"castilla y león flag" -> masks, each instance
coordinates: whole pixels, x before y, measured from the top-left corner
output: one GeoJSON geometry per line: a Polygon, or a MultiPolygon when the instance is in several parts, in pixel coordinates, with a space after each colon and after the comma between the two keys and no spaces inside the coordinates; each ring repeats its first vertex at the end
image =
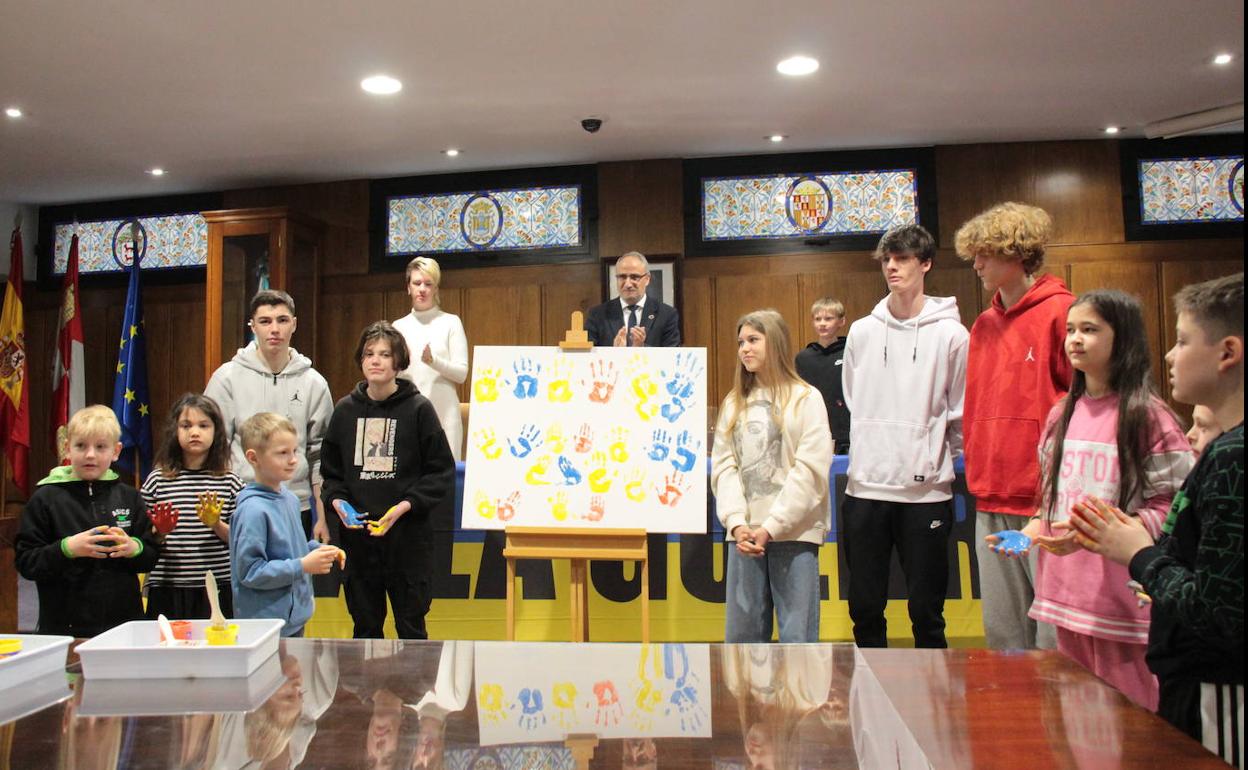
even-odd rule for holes
{"type": "Polygon", "coordinates": [[[70,416],[85,406],[84,342],[78,286],[78,235],[74,234],[71,239],[62,291],[62,299],[58,321],[57,347],[55,352],[52,378],[54,388],[51,419],[52,438],[61,464],[68,464],[66,427],[70,416]]]}

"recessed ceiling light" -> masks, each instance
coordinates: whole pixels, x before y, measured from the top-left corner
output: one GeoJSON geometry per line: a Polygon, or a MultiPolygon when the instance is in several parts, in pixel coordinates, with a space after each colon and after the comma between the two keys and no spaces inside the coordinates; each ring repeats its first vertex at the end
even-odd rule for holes
{"type": "Polygon", "coordinates": [[[5,109],[5,114],[10,118],[16,119],[22,117],[23,113],[21,109],[17,107],[9,107],[5,109]]]}
{"type": "Polygon", "coordinates": [[[158,167],[154,167],[147,171],[151,176],[158,177],[164,176],[166,172],[163,168],[158,167]]]}
{"type": "Polygon", "coordinates": [[[1233,55],[1229,53],[1221,53],[1212,58],[1212,63],[1216,65],[1223,66],[1230,64],[1233,60],[1233,55]]]}
{"type": "Polygon", "coordinates": [[[1104,128],[1104,133],[1111,135],[1118,134],[1121,129],[1117,126],[1108,126],[1104,128]]]}
{"type": "Polygon", "coordinates": [[[779,73],[791,76],[799,76],[808,75],[819,69],[819,62],[812,58],[798,55],[788,58],[778,63],[776,68],[779,73]]]}
{"type": "Polygon", "coordinates": [[[457,157],[461,151],[457,149],[453,148],[449,148],[443,151],[444,154],[449,157],[457,157]]]}
{"type": "Polygon", "coordinates": [[[392,77],[380,74],[367,77],[361,81],[361,88],[369,93],[377,95],[391,95],[399,92],[402,88],[402,83],[398,80],[392,77]]]}
{"type": "Polygon", "coordinates": [[[784,135],[776,134],[765,137],[770,141],[774,143],[778,143],[783,141],[786,137],[784,135]]]}

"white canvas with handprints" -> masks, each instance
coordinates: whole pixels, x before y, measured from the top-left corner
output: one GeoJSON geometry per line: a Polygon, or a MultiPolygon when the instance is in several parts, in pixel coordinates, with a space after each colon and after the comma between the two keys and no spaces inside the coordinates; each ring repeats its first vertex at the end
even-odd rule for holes
{"type": "Polygon", "coordinates": [[[706,403],[706,352],[704,348],[596,348],[591,351],[564,351],[554,347],[478,347],[474,349],[462,524],[464,528],[501,529],[509,526],[622,527],[667,533],[702,533],[706,531],[707,414],[706,403]]]}
{"type": "Polygon", "coordinates": [[[590,733],[602,738],[671,737],[711,738],[710,712],[711,702],[709,646],[705,644],[650,644],[576,645],[476,642],[474,676],[481,746],[563,740],[570,733],[590,733]]]}

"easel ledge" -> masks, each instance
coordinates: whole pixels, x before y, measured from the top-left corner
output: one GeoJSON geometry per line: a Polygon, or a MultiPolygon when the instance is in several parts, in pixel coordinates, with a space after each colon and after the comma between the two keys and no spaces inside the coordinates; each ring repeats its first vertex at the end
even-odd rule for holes
{"type": "Polygon", "coordinates": [[[588,562],[594,560],[640,561],[640,584],[642,609],[641,638],[643,643],[649,642],[649,585],[647,531],[640,528],[571,528],[549,527],[508,527],[505,531],[504,555],[507,569],[506,590],[506,640],[515,640],[515,564],[517,559],[556,559],[566,558],[570,560],[570,586],[572,641],[581,642],[588,641],[588,562]]]}

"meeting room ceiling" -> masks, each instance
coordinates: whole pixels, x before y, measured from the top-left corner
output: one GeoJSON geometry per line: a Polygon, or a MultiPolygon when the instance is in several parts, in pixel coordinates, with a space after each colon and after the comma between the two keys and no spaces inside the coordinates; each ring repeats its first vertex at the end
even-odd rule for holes
{"type": "Polygon", "coordinates": [[[735,0],[414,2],[410,0],[220,0],[211,3],[56,0],[0,1],[0,109],[17,105],[24,116],[0,119],[0,201],[37,204],[333,180],[637,159],[982,142],[1099,138],[1107,125],[1123,126],[1122,136],[1139,136],[1150,122],[1244,101],[1244,4],[1239,0],[1207,1],[945,0],[939,3],[802,0],[770,4],[735,0]],[[360,79],[380,71],[401,79],[404,90],[392,97],[370,96],[359,88],[360,79]],[[795,53],[817,58],[819,71],[798,79],[777,74],[776,62],[795,53]],[[599,133],[583,132],[579,121],[592,115],[604,121],[599,133]],[[1223,51],[1236,57],[1227,67],[1210,64],[1223,51]],[[157,165],[168,172],[158,179],[146,172],[157,165]]]}

